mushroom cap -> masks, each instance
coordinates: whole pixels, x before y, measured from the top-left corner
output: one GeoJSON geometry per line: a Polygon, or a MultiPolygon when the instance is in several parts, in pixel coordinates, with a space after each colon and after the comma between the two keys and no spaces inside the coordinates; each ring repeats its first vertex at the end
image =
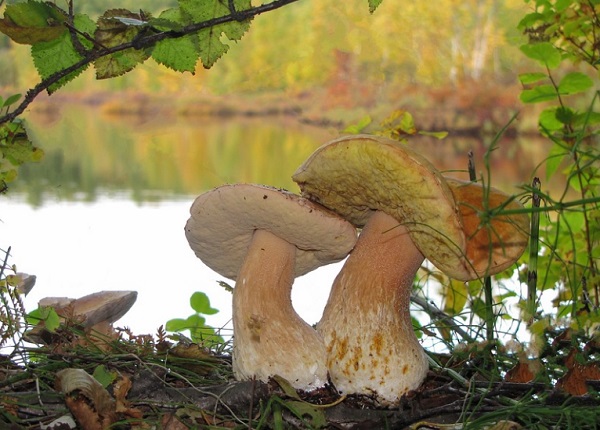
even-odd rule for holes
{"type": "Polygon", "coordinates": [[[445,180],[429,161],[403,144],[384,137],[367,135],[353,135],[339,138],[320,147],[298,168],[292,178],[299,184],[303,195],[338,213],[357,226],[362,227],[374,211],[379,210],[391,215],[408,229],[415,245],[436,267],[453,278],[464,280],[473,278],[465,257],[466,241],[460,215],[452,193],[445,180]]]}
{"type": "Polygon", "coordinates": [[[254,232],[259,229],[267,230],[297,247],[296,257],[295,276],[300,276],[321,266],[342,260],[354,246],[357,236],[356,229],[352,225],[324,207],[287,191],[268,186],[249,184],[234,184],[220,186],[197,197],[190,210],[191,215],[185,227],[185,233],[191,248],[195,253],[207,266],[226,277],[235,280],[241,267],[254,232]]]}
{"type": "Polygon", "coordinates": [[[529,218],[526,213],[503,215],[502,210],[514,210],[524,208],[519,202],[503,192],[491,187],[485,187],[481,184],[445,177],[460,211],[467,241],[466,254],[473,277],[478,277],[495,274],[504,270],[517,261],[524,251],[528,243],[530,226],[529,218]],[[499,210],[497,215],[482,220],[478,212],[499,210]]]}
{"type": "Polygon", "coordinates": [[[71,308],[73,316],[79,316],[84,318],[83,325],[86,327],[91,327],[101,322],[113,323],[122,317],[133,305],[137,298],[137,291],[101,291],[76,299],[72,299],[64,297],[49,297],[42,299],[38,302],[39,306],[52,306],[61,315],[67,308],[71,308]]]}

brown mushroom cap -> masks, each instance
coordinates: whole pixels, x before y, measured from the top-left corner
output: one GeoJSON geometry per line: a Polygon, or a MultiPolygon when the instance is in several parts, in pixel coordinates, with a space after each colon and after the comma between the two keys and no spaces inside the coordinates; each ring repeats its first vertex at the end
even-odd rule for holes
{"type": "Polygon", "coordinates": [[[356,240],[356,232],[354,227],[322,206],[287,191],[266,186],[250,184],[236,184],[221,186],[197,197],[190,210],[191,215],[185,227],[185,233],[191,247],[197,256],[208,266],[225,277],[235,280],[244,259],[253,234],[255,230],[266,230],[296,246],[297,250],[296,257],[295,276],[300,276],[321,266],[342,260],[352,248],[356,240]]]}
{"type": "Polygon", "coordinates": [[[424,158],[401,143],[380,136],[354,135],[339,138],[318,148],[297,170],[292,179],[299,184],[303,195],[338,213],[357,226],[362,227],[374,211],[379,210],[391,215],[408,229],[417,248],[439,269],[454,278],[464,280],[473,278],[465,257],[466,241],[460,216],[451,191],[442,175],[424,158]]]}

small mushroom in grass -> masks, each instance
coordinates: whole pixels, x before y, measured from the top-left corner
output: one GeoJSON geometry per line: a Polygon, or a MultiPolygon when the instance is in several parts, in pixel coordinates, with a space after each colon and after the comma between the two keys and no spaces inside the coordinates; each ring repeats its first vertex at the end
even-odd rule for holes
{"type": "MultiPolygon", "coordinates": [[[[49,297],[41,299],[38,303],[38,307],[52,307],[61,318],[74,321],[81,325],[91,336],[91,340],[99,346],[112,337],[116,337],[112,324],[126,314],[136,301],[137,297],[137,291],[101,291],[76,299],[64,297],[49,297]]],[[[26,333],[27,339],[36,343],[52,343],[52,338],[43,325],[38,325],[26,333]]]]}
{"type": "Polygon", "coordinates": [[[233,364],[234,374],[238,380],[258,379],[264,381],[275,375],[285,378],[296,388],[308,390],[322,386],[327,382],[327,370],[325,360],[325,347],[321,336],[294,311],[291,301],[291,290],[294,278],[324,265],[342,260],[356,243],[356,228],[332,212],[315,203],[288,192],[270,187],[247,184],[222,186],[201,195],[193,203],[185,230],[190,246],[205,264],[225,277],[236,280],[233,296],[233,323],[234,327],[233,364]]]}
{"type": "Polygon", "coordinates": [[[133,305],[137,298],[137,291],[101,291],[77,299],[73,299],[62,297],[50,297],[42,299],[37,303],[41,307],[52,306],[61,317],[72,317],[80,319],[83,327],[90,328],[102,323],[107,323],[111,324],[121,318],[133,305]]]}
{"type": "MultiPolygon", "coordinates": [[[[496,273],[510,265],[522,253],[527,242],[527,216],[491,218],[489,224],[480,226],[472,216],[483,206],[484,188],[474,184],[446,180],[427,160],[399,143],[380,137],[359,135],[339,139],[322,146],[298,169],[293,178],[300,186],[304,196],[319,202],[363,229],[355,247],[336,278],[317,331],[322,334],[327,348],[327,361],[331,379],[341,393],[373,394],[384,405],[394,405],[403,394],[418,387],[423,381],[428,370],[427,357],[413,331],[409,310],[410,293],[416,273],[425,257],[449,276],[464,281],[496,273]],[[457,205],[454,194],[467,201],[457,205]],[[463,212],[468,222],[463,225],[463,212]]],[[[508,200],[508,196],[492,188],[484,190],[489,197],[490,208],[508,200]]]]}

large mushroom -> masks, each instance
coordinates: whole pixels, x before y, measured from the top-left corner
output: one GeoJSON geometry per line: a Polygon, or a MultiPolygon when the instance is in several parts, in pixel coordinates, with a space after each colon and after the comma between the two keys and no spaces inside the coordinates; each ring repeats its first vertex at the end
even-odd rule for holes
{"type": "Polygon", "coordinates": [[[260,185],[238,184],[222,186],[201,195],[193,203],[185,230],[191,248],[206,265],[222,275],[236,281],[233,297],[233,323],[234,327],[233,360],[234,374],[238,380],[256,379],[264,381],[275,375],[285,378],[297,389],[310,390],[324,385],[327,381],[326,352],[322,337],[294,311],[291,301],[291,290],[294,278],[324,265],[342,260],[356,243],[356,229],[347,221],[319,205],[286,191],[260,185]]]}
{"type": "MultiPolygon", "coordinates": [[[[491,219],[489,224],[480,225],[474,218],[483,207],[484,188],[474,184],[447,180],[423,157],[397,142],[376,136],[358,135],[338,139],[322,146],[296,171],[293,178],[300,186],[303,195],[335,211],[357,226],[363,228],[356,245],[334,282],[323,316],[317,327],[327,346],[327,361],[331,379],[338,390],[344,393],[373,394],[384,406],[396,403],[404,393],[419,387],[428,372],[428,359],[413,330],[409,310],[410,292],[416,274],[425,257],[450,277],[464,281],[500,272],[514,262],[523,251],[527,241],[527,217],[523,215],[512,217],[499,216],[491,219]]],[[[485,191],[491,208],[506,203],[512,208],[520,206],[506,195],[488,187],[485,191]]]]}

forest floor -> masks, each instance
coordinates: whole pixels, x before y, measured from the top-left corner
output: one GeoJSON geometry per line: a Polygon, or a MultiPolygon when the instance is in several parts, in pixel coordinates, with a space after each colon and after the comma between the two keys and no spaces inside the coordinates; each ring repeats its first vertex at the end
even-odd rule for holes
{"type": "Polygon", "coordinates": [[[457,346],[451,355],[430,353],[430,371],[422,387],[405,395],[395,407],[382,407],[370,396],[354,395],[340,396],[331,385],[312,392],[295,391],[284,379],[274,378],[267,383],[256,381],[235,381],[232,374],[230,344],[214,345],[209,349],[180,337],[179,341],[167,336],[160,328],[155,336],[137,336],[125,329],[110,329],[102,333],[83,330],[79,322],[67,320],[53,333],[41,331],[37,345],[19,342],[10,355],[0,356],[0,428],[14,430],[28,429],[41,430],[159,429],[172,430],[195,429],[392,429],[448,430],[471,429],[513,430],[524,429],[596,429],[600,420],[600,369],[598,365],[600,342],[569,330],[547,330],[544,335],[544,345],[537,359],[531,359],[496,342],[476,342],[457,346]]]}

